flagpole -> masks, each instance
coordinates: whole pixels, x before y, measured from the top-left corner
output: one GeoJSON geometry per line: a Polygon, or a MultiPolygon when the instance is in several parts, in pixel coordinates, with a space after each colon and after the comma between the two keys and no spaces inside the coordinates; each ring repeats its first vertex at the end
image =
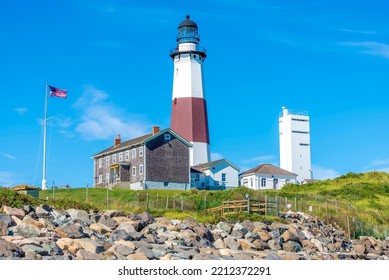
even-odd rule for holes
{"type": "Polygon", "coordinates": [[[42,179],[42,190],[46,190],[47,189],[46,180],[46,134],[47,118],[47,114],[48,96],[48,84],[46,81],[45,103],[44,113],[43,126],[43,166],[42,170],[43,174],[42,179]]]}

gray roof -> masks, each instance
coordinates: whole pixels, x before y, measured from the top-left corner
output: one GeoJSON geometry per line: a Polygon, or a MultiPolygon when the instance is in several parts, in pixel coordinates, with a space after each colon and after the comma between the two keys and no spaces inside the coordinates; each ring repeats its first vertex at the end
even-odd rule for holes
{"type": "Polygon", "coordinates": [[[193,169],[202,172],[219,163],[220,162],[224,161],[226,162],[234,168],[239,171],[241,169],[226,159],[220,159],[218,160],[217,160],[201,164],[194,166],[190,167],[193,169]]]}
{"type": "Polygon", "coordinates": [[[92,158],[98,157],[106,154],[110,154],[114,152],[141,145],[150,140],[151,140],[159,135],[169,131],[170,133],[189,147],[193,147],[192,146],[189,142],[169,128],[162,130],[157,133],[154,136],[152,133],[148,134],[123,142],[116,146],[112,146],[92,156],[92,158]]]}
{"type": "Polygon", "coordinates": [[[293,173],[278,167],[271,164],[262,164],[248,170],[240,175],[241,176],[243,176],[258,173],[262,174],[279,175],[293,176],[297,176],[297,174],[293,173]]]}
{"type": "Polygon", "coordinates": [[[179,27],[177,28],[186,27],[193,27],[197,28],[197,24],[194,21],[190,20],[190,16],[188,15],[186,15],[186,19],[180,23],[179,27]]]}

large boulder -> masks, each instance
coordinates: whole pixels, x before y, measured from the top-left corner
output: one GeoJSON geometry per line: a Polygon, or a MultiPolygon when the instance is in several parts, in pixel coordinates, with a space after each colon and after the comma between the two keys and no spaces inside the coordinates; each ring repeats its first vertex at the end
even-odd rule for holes
{"type": "Polygon", "coordinates": [[[1,238],[0,239],[0,257],[1,257],[22,258],[24,255],[24,253],[22,249],[18,246],[12,243],[1,238]]]}
{"type": "Polygon", "coordinates": [[[15,221],[8,215],[7,215],[0,213],[0,236],[3,236],[8,235],[9,230],[8,229],[8,228],[16,225],[15,221]]]}
{"type": "Polygon", "coordinates": [[[20,219],[23,219],[25,215],[25,214],[24,210],[18,208],[14,208],[6,206],[3,206],[3,209],[4,213],[9,215],[10,216],[14,216],[20,219]]]}

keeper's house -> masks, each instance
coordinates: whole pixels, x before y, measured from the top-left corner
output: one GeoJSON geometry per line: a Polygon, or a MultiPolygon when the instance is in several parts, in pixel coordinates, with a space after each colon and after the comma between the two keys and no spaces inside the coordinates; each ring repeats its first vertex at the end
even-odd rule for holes
{"type": "Polygon", "coordinates": [[[176,189],[185,190],[190,188],[190,154],[191,144],[172,130],[168,129],[160,131],[159,127],[153,127],[152,133],[133,139],[121,143],[120,135],[115,139],[113,146],[93,156],[94,162],[94,187],[106,187],[125,188],[137,190],[150,189],[176,189]]]}

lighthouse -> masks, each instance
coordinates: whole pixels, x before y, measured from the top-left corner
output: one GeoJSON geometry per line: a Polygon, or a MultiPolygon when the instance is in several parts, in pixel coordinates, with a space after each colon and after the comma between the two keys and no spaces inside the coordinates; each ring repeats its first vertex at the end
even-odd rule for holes
{"type": "Polygon", "coordinates": [[[210,145],[208,124],[207,109],[204,91],[203,78],[203,64],[206,57],[206,50],[199,45],[200,38],[199,37],[197,24],[191,20],[188,14],[185,20],[178,25],[177,46],[170,51],[170,55],[173,60],[174,68],[173,80],[172,101],[171,129],[190,142],[193,146],[190,156],[190,162],[191,166],[209,162],[210,160],[210,145]]]}

